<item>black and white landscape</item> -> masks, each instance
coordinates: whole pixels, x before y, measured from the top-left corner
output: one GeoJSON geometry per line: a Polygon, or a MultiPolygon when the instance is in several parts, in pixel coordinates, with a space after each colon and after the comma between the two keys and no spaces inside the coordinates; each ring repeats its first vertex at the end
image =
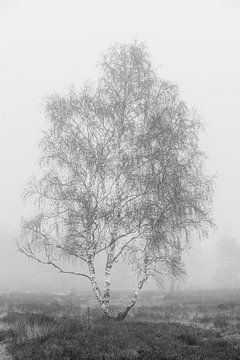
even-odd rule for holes
{"type": "Polygon", "coordinates": [[[152,1],[92,2],[56,0],[35,2],[29,0],[0,2],[1,85],[0,136],[0,359],[169,359],[240,359],[240,304],[239,153],[239,85],[240,41],[239,6],[237,1],[152,1]]]}

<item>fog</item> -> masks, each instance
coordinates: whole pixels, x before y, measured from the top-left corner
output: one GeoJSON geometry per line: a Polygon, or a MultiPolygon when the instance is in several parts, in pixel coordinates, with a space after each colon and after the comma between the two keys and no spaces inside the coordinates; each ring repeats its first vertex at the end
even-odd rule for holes
{"type": "MultiPolygon", "coordinates": [[[[239,220],[240,178],[240,123],[239,119],[240,109],[240,26],[239,19],[240,5],[238,0],[208,0],[132,1],[77,1],[72,0],[30,1],[1,0],[0,5],[0,77],[1,81],[0,92],[0,259],[0,290],[53,290],[88,289],[87,281],[59,274],[54,270],[33,262],[17,252],[16,243],[21,217],[29,216],[32,211],[31,204],[21,201],[21,194],[30,177],[38,171],[37,161],[39,156],[37,146],[44,123],[42,104],[43,98],[55,92],[62,92],[73,83],[77,88],[86,79],[96,79],[97,73],[96,62],[110,44],[116,42],[130,42],[137,39],[146,43],[152,56],[152,61],[161,77],[179,85],[182,98],[202,116],[206,129],[201,139],[201,148],[208,154],[207,167],[209,174],[217,174],[213,214],[217,229],[211,232],[208,238],[199,242],[192,238],[191,248],[185,256],[188,276],[180,287],[189,288],[203,288],[240,287],[237,262],[240,257],[240,224],[239,220]]],[[[115,270],[115,280],[120,288],[131,286],[131,281],[115,270]]]]}

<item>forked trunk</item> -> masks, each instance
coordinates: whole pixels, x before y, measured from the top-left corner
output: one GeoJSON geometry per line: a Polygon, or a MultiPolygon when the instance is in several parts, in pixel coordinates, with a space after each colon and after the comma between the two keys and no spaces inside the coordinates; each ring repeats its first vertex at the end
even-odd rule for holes
{"type": "Polygon", "coordinates": [[[109,252],[106,264],[105,273],[105,287],[104,296],[102,296],[101,292],[96,280],[95,269],[92,261],[90,260],[88,261],[89,273],[90,280],[92,285],[93,291],[97,299],[104,317],[107,318],[119,321],[125,319],[131,309],[133,308],[137,301],[138,296],[144,284],[148,280],[146,275],[142,280],[138,282],[137,288],[130,302],[126,307],[124,311],[121,312],[115,316],[111,315],[109,310],[110,300],[110,289],[111,281],[110,283],[111,270],[113,263],[115,246],[109,252]]]}

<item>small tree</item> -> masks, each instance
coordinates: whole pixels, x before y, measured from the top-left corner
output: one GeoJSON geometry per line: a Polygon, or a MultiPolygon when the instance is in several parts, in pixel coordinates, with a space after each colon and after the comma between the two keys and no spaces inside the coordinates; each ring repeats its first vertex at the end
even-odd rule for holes
{"type": "Polygon", "coordinates": [[[175,276],[183,273],[180,253],[193,232],[205,235],[208,227],[211,223],[210,212],[212,189],[212,179],[205,175],[203,167],[205,155],[198,149],[198,135],[202,126],[196,114],[191,114],[184,103],[180,100],[177,87],[160,79],[152,67],[147,51],[143,45],[135,42],[129,45],[116,44],[104,55],[100,64],[101,75],[96,88],[86,85],[78,92],[72,88],[66,96],[53,95],[47,99],[45,108],[47,121],[47,128],[40,143],[42,154],[40,163],[44,171],[42,178],[32,180],[25,192],[26,197],[33,196],[38,202],[39,214],[32,219],[23,221],[21,239],[19,243],[20,251],[41,263],[53,266],[61,272],[74,274],[89,279],[104,316],[112,316],[109,310],[112,266],[122,257],[123,261],[131,265],[138,277],[137,288],[132,299],[124,311],[117,315],[117,319],[123,319],[136,302],[138,293],[151,276],[158,282],[169,272],[175,276]],[[100,254],[107,254],[104,270],[104,289],[100,289],[95,276],[95,261],[100,254]],[[77,264],[84,263],[87,267],[87,272],[77,272],[63,269],[73,259],[77,264]]]}

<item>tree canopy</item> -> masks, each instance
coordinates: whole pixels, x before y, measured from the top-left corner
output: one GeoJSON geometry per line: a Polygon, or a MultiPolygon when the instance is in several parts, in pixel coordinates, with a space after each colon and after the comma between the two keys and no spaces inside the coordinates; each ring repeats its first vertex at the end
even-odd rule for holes
{"type": "Polygon", "coordinates": [[[179,275],[184,272],[180,254],[193,234],[206,235],[211,224],[212,178],[207,175],[204,168],[205,154],[199,150],[199,135],[202,129],[202,124],[196,113],[190,111],[180,97],[178,87],[167,81],[161,79],[152,66],[148,52],[143,44],[136,42],[127,45],[117,44],[110,47],[99,63],[100,75],[96,86],[85,84],[80,90],[70,89],[68,93],[62,96],[55,94],[49,97],[45,104],[47,127],[40,143],[41,155],[40,164],[43,171],[43,176],[30,182],[25,191],[25,197],[32,197],[36,200],[39,211],[38,216],[22,221],[22,235],[19,245],[20,250],[28,256],[42,263],[50,265],[62,272],[69,272],[89,279],[104,315],[110,316],[110,301],[111,271],[113,266],[120,257],[133,268],[138,278],[137,289],[130,303],[122,313],[118,314],[118,318],[124,318],[137,299],[137,295],[146,281],[152,276],[157,282],[167,274],[179,275]],[[96,279],[95,268],[95,261],[100,253],[106,253],[104,289],[100,289],[96,279]],[[86,264],[87,272],[77,272],[64,270],[70,260],[86,264]]]}

